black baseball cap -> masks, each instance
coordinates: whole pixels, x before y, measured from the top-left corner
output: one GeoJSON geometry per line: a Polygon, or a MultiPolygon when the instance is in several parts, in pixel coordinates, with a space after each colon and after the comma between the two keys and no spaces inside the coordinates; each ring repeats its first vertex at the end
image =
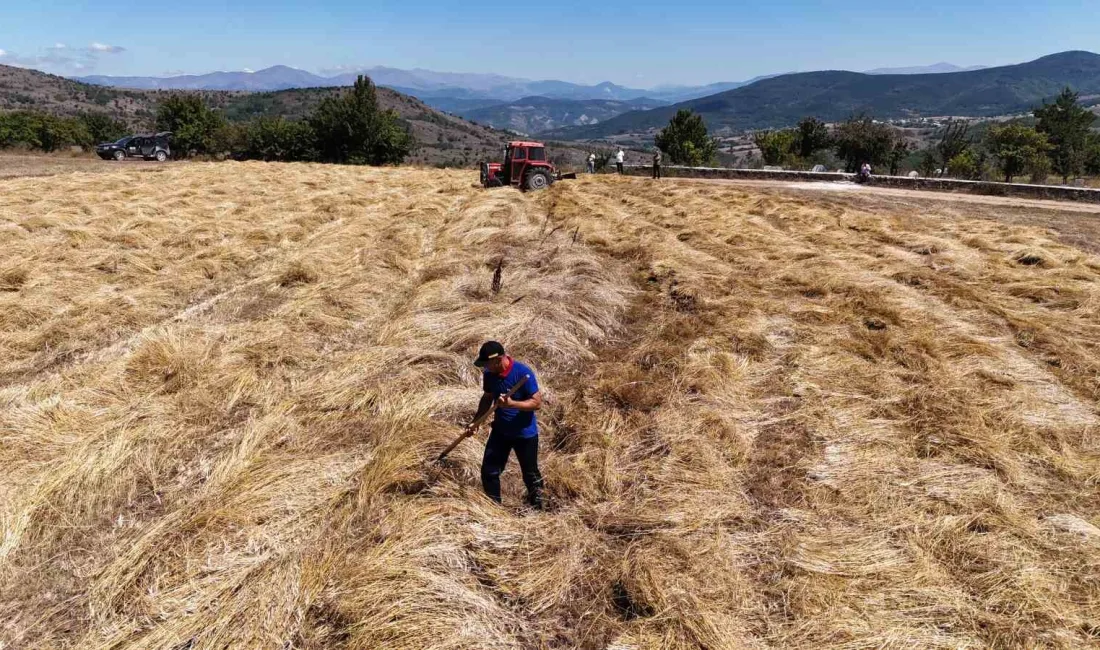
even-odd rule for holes
{"type": "Polygon", "coordinates": [[[481,346],[478,358],[474,361],[474,365],[480,368],[485,366],[489,360],[504,355],[505,351],[501,343],[494,341],[488,341],[481,346]]]}

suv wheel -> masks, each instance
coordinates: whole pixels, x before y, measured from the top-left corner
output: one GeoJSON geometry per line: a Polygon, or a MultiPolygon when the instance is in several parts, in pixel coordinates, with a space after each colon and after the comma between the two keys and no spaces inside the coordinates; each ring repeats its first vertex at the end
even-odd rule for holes
{"type": "Polygon", "coordinates": [[[169,158],[166,152],[162,150],[155,152],[155,158],[157,162],[164,162],[169,158]]]}
{"type": "Polygon", "coordinates": [[[538,190],[547,188],[551,183],[548,172],[541,170],[535,170],[528,173],[525,179],[525,188],[528,190],[538,190]]]}
{"type": "Polygon", "coordinates": [[[125,152],[121,150],[116,150],[113,155],[114,160],[119,161],[119,162],[123,161],[126,156],[125,152]]]}

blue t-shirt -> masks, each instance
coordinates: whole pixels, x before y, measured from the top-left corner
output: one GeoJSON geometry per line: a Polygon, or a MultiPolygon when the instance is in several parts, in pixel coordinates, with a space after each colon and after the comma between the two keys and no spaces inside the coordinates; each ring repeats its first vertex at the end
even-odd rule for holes
{"type": "MultiPolygon", "coordinates": [[[[487,370],[483,370],[483,390],[497,397],[503,396],[527,374],[528,380],[511,396],[512,400],[521,401],[530,399],[539,389],[534,371],[523,363],[513,360],[513,365],[506,377],[487,370]]],[[[523,438],[532,438],[538,435],[537,423],[534,411],[521,411],[517,409],[499,409],[495,410],[492,433],[523,438]]]]}

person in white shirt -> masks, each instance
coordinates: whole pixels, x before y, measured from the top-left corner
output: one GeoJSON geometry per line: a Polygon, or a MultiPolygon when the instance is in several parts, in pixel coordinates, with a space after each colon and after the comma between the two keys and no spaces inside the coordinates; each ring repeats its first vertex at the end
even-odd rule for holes
{"type": "Polygon", "coordinates": [[[590,154],[587,160],[587,169],[588,173],[593,174],[595,173],[595,167],[596,157],[595,153],[590,153],[590,154]]]}
{"type": "Polygon", "coordinates": [[[623,167],[625,159],[625,155],[623,150],[620,147],[616,155],[616,160],[617,172],[620,176],[625,172],[623,167]]]}

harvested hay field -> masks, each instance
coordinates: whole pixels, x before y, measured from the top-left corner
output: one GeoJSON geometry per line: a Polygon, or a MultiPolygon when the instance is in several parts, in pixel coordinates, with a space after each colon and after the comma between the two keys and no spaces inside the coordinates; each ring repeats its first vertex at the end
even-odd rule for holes
{"type": "MultiPolygon", "coordinates": [[[[0,151],[0,180],[13,177],[46,176],[76,172],[100,173],[118,171],[120,163],[104,161],[93,155],[73,155],[62,153],[55,154],[19,153],[0,151]]],[[[123,164],[128,169],[146,171],[157,171],[163,168],[163,164],[140,161],[127,161],[123,164]]]]}
{"type": "Polygon", "coordinates": [[[562,183],[545,192],[482,191],[468,172],[224,163],[0,181],[0,646],[7,648],[305,649],[584,648],[594,649],[1100,647],[1100,262],[1084,225],[1067,236],[1058,227],[1092,216],[1004,215],[998,206],[898,205],[888,199],[605,177],[562,183]],[[548,401],[539,418],[550,511],[525,513],[515,460],[505,474],[504,509],[479,494],[479,441],[464,442],[441,470],[426,464],[469,419],[481,389],[470,359],[485,338],[498,338],[537,370],[548,401]],[[494,293],[491,277],[502,260],[502,284],[494,293]]]}

